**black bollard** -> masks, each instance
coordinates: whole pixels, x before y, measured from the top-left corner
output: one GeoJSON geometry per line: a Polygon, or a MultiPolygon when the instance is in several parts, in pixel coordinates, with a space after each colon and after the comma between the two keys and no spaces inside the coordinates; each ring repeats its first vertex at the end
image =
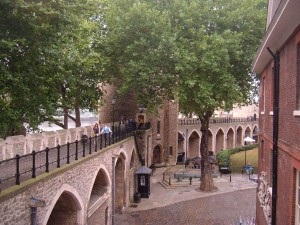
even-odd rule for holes
{"type": "Polygon", "coordinates": [[[231,181],[231,173],[230,175],[230,183],[231,181]]]}

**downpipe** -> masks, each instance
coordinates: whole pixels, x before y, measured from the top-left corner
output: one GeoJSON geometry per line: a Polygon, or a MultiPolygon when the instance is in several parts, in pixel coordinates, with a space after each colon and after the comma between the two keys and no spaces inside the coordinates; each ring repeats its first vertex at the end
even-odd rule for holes
{"type": "Polygon", "coordinates": [[[278,135],[279,119],[278,121],[279,113],[279,85],[280,63],[280,57],[279,52],[278,50],[275,54],[269,49],[271,48],[267,47],[268,52],[272,55],[274,62],[274,84],[273,88],[274,92],[273,103],[273,141],[272,170],[272,208],[271,223],[272,225],[276,225],[276,221],[277,201],[277,189],[278,161],[278,135]]]}

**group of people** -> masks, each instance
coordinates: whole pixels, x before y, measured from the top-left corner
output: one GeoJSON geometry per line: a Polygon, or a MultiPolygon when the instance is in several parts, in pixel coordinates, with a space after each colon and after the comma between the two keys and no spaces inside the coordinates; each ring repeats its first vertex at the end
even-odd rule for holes
{"type": "Polygon", "coordinates": [[[104,126],[104,128],[103,126],[101,130],[98,124],[99,123],[96,123],[93,128],[94,135],[97,136],[100,134],[108,134],[112,132],[110,128],[106,123],[104,126]]]}
{"type": "MultiPolygon", "coordinates": [[[[95,136],[102,134],[106,135],[112,133],[112,131],[108,124],[104,124],[104,125],[101,129],[98,123],[94,123],[96,124],[93,127],[93,131],[95,136]]],[[[137,125],[135,121],[131,119],[130,119],[126,121],[125,120],[121,120],[119,123],[118,129],[121,133],[124,132],[125,132],[126,128],[132,128],[137,126],[135,125],[137,125]]]]}

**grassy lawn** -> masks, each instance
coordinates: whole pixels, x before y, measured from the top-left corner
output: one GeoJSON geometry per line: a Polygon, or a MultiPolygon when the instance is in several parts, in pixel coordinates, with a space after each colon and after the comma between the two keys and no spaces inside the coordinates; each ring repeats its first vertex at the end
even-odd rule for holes
{"type": "MultiPolygon", "coordinates": [[[[233,168],[236,167],[243,167],[245,163],[245,151],[240,151],[242,152],[239,152],[230,156],[231,160],[231,165],[233,168]]],[[[256,148],[252,150],[247,150],[246,153],[246,160],[247,165],[249,162],[251,166],[256,167],[258,166],[258,148],[256,148]]]]}

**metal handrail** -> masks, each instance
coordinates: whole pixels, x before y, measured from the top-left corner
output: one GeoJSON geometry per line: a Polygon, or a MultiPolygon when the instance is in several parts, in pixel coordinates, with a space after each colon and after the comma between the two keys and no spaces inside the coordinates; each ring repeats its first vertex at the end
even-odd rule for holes
{"type": "MultiPolygon", "coordinates": [[[[113,134],[102,134],[93,137],[89,137],[83,134],[81,140],[77,140],[74,142],[63,145],[58,145],[53,148],[47,148],[41,151],[33,151],[29,154],[23,155],[18,154],[13,158],[0,161],[0,191],[6,189],[15,185],[19,185],[26,180],[33,178],[35,178],[40,175],[61,167],[61,166],[85,157],[89,154],[89,155],[111,145],[129,137],[132,137],[137,128],[135,127],[128,127],[124,130],[116,129],[113,134]]],[[[147,126],[138,129],[145,129],[149,126],[147,126]]]]}

